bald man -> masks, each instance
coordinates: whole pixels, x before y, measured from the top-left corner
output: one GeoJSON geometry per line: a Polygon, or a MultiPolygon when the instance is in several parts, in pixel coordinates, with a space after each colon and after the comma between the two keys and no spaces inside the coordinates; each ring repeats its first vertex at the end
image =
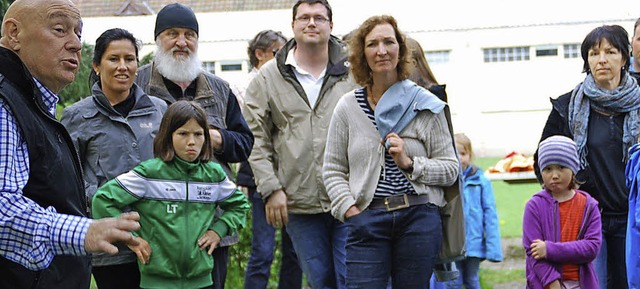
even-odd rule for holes
{"type": "Polygon", "coordinates": [[[3,19],[0,43],[0,288],[7,289],[13,288],[84,289],[90,287],[90,264],[89,253],[98,252],[117,253],[117,248],[110,243],[121,241],[130,244],[137,244],[130,232],[139,228],[137,213],[125,214],[116,219],[92,220],[86,217],[87,211],[84,187],[79,161],[69,135],[63,126],[55,119],[55,110],[59,91],[74,80],[80,61],[82,23],[79,11],[70,0],[17,0],[8,9],[3,19]]]}

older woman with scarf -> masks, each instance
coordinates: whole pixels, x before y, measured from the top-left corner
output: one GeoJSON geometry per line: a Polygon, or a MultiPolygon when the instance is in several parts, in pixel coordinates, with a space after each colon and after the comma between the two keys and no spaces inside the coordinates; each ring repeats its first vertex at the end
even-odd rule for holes
{"type": "Polygon", "coordinates": [[[451,128],[445,116],[446,104],[431,93],[407,79],[409,74],[408,51],[404,35],[399,31],[396,20],[390,16],[373,16],[365,21],[354,33],[349,42],[351,72],[356,81],[364,86],[343,96],[336,106],[329,128],[323,168],[323,178],[332,203],[331,212],[335,218],[346,223],[348,227],[346,251],[347,288],[386,288],[391,277],[393,288],[427,288],[431,271],[438,257],[443,239],[442,226],[439,208],[445,205],[445,187],[454,185],[458,179],[459,166],[452,138],[451,128]]]}
{"type": "MultiPolygon", "coordinates": [[[[596,269],[601,288],[627,288],[627,280],[625,266],[625,240],[627,220],[629,191],[625,182],[625,165],[629,158],[629,148],[638,141],[639,130],[640,89],[635,78],[631,77],[628,72],[630,61],[629,50],[630,44],[627,32],[619,25],[604,25],[591,31],[582,42],[581,53],[584,62],[583,69],[587,74],[583,82],[579,84],[570,92],[551,100],[553,107],[543,131],[541,141],[552,135],[564,135],[570,137],[577,143],[580,165],[576,180],[581,183],[580,189],[586,191],[598,201],[602,216],[602,247],[595,261],[596,269]]],[[[540,176],[536,153],[535,169],[540,181],[540,176]]]]}

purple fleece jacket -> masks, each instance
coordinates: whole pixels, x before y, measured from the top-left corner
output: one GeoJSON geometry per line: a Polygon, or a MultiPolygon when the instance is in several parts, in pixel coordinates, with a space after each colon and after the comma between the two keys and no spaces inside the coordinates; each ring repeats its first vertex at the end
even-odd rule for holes
{"type": "Polygon", "coordinates": [[[576,241],[561,242],[559,204],[549,191],[543,190],[534,195],[526,204],[523,220],[523,245],[526,252],[526,266],[527,288],[536,289],[543,289],[553,281],[562,278],[562,264],[567,263],[579,264],[580,285],[582,289],[598,289],[598,283],[594,268],[593,261],[598,253],[601,245],[601,219],[598,207],[597,201],[585,192],[579,190],[575,191],[586,196],[587,200],[580,230],[576,241]],[[535,260],[531,254],[530,245],[535,239],[546,240],[546,259],[535,260]]]}

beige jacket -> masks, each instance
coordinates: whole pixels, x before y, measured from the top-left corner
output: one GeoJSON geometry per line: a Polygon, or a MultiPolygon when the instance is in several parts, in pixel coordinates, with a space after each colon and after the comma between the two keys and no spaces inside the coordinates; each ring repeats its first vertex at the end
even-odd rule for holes
{"type": "Polygon", "coordinates": [[[246,91],[243,114],[255,138],[255,142],[249,160],[255,176],[257,188],[265,200],[276,190],[283,189],[288,196],[288,212],[296,214],[314,214],[330,211],[330,201],[324,186],[321,173],[327,132],[333,111],[340,97],[358,86],[349,78],[348,69],[345,64],[346,52],[336,38],[332,37],[329,43],[329,63],[322,88],[315,107],[310,106],[304,91],[291,69],[285,62],[289,51],[295,47],[295,39],[290,40],[277,54],[275,59],[265,64],[250,83],[246,91]]]}

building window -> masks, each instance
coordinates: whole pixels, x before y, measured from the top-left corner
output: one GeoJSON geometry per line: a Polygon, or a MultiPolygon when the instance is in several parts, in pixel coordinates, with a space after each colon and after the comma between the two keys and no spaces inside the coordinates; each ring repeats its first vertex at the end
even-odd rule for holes
{"type": "Polygon", "coordinates": [[[222,64],[221,67],[221,71],[226,71],[224,72],[231,71],[241,71],[242,69],[242,63],[232,63],[228,64],[222,64]]]}
{"type": "Polygon", "coordinates": [[[564,58],[576,58],[580,57],[581,52],[580,51],[580,44],[565,44],[563,45],[564,51],[564,58]]]}
{"type": "Polygon", "coordinates": [[[429,64],[437,64],[448,63],[449,59],[450,51],[449,51],[443,50],[445,51],[427,51],[425,54],[426,59],[429,64]]]}
{"type": "Polygon", "coordinates": [[[484,62],[505,62],[522,61],[526,61],[530,60],[530,47],[508,47],[504,48],[489,48],[483,49],[484,58],[484,62]]]}
{"type": "Polygon", "coordinates": [[[203,62],[203,68],[204,70],[209,72],[215,74],[215,62],[203,62]]]}
{"type": "Polygon", "coordinates": [[[536,57],[555,56],[559,55],[558,54],[558,48],[555,46],[543,46],[539,47],[536,47],[536,57]]]}

